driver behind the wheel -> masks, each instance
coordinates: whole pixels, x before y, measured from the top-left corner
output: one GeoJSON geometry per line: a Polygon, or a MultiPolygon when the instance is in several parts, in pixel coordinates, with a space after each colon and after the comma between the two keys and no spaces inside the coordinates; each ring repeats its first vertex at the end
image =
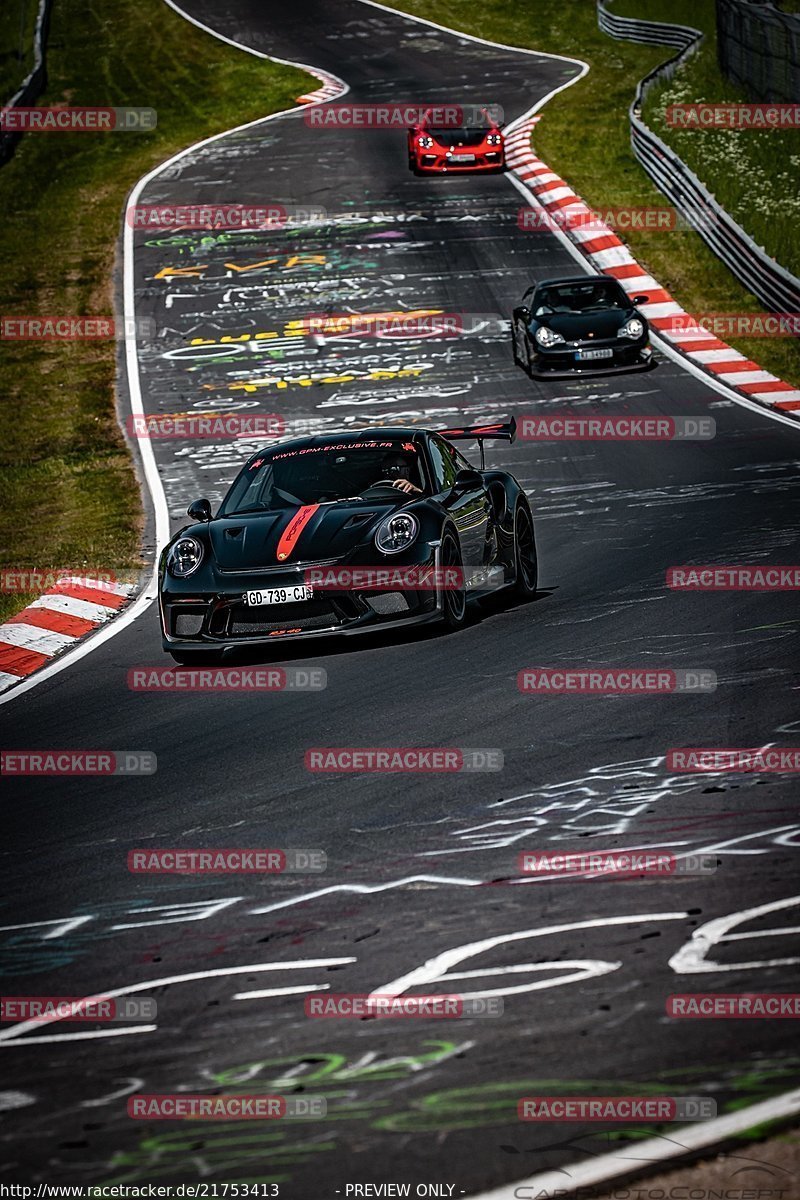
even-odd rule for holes
{"type": "Polygon", "coordinates": [[[391,486],[408,494],[421,494],[423,489],[412,481],[412,473],[418,473],[416,462],[413,463],[407,455],[397,452],[385,454],[381,464],[381,480],[391,480],[391,486]],[[412,464],[414,468],[414,472],[412,472],[412,464]]]}

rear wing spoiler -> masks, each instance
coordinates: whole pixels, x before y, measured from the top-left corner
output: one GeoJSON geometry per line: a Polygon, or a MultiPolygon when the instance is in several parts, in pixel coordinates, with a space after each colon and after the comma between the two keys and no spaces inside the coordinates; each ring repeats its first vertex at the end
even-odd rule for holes
{"type": "Polygon", "coordinates": [[[512,416],[509,422],[503,423],[492,423],[468,427],[440,430],[438,434],[449,441],[458,441],[477,440],[480,447],[482,469],[485,464],[483,443],[485,439],[501,440],[513,443],[516,436],[516,419],[512,416]]]}

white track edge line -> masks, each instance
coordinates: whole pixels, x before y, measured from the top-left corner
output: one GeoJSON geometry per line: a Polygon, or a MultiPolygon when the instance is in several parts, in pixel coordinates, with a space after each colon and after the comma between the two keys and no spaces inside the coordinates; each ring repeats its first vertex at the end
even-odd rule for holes
{"type": "MultiPolygon", "coordinates": [[[[14,700],[78,661],[121,632],[141,616],[157,598],[158,552],[150,578],[143,591],[130,606],[95,633],[87,634],[74,648],[63,653],[50,664],[21,679],[0,696],[0,706],[14,700]]],[[[136,203],[146,185],[177,161],[200,148],[222,138],[262,123],[302,111],[326,100],[300,104],[207,137],[179,151],[140,178],[126,198],[125,212],[136,203]]],[[[169,512],[150,439],[140,439],[140,450],[145,483],[150,493],[155,517],[155,539],[157,548],[169,540],[169,512]]],[[[135,317],[135,296],[133,270],[133,227],[125,220],[123,230],[123,311],[126,319],[135,317]]],[[[318,69],[302,63],[276,58],[228,39],[186,14],[171,0],[163,0],[175,13],[207,33],[233,47],[269,61],[303,70],[320,80],[318,69]]],[[[126,369],[131,414],[144,415],[136,341],[131,337],[126,343],[126,369]]],[[[326,73],[341,85],[340,95],[346,95],[350,86],[330,73],[326,73]]]]}
{"type": "MultiPolygon", "coordinates": [[[[156,598],[156,592],[147,590],[127,610],[95,634],[90,634],[73,649],[63,654],[50,665],[35,672],[0,697],[0,706],[11,701],[76,662],[136,620],[156,598]]],[[[372,0],[357,0],[362,3],[476,43],[581,65],[581,71],[572,78],[551,90],[506,128],[511,131],[535,114],[558,93],[576,83],[589,72],[589,64],[579,59],[496,42],[449,28],[372,0]]],[[[714,390],[746,408],[796,429],[799,423],[794,419],[775,412],[756,402],[749,401],[712,377],[670,346],[651,331],[652,335],[669,358],[714,390]]],[[[145,185],[167,167],[195,149],[233,133],[326,101],[318,101],[311,104],[302,104],[232,128],[195,143],[180,151],[140,179],[129,195],[126,209],[137,199],[145,185]]],[[[319,79],[319,68],[271,56],[228,38],[187,14],[172,0],[163,0],[174,12],[208,34],[233,47],[260,58],[304,70],[319,79]]],[[[156,517],[156,542],[161,521],[169,521],[165,497],[150,443],[142,440],[142,459],[156,517]]],[[[131,345],[129,341],[126,349],[131,410],[143,413],[139,383],[138,362],[134,347],[134,372],[130,373],[131,345]],[[140,407],[134,410],[134,383],[140,407]]],[[[128,273],[132,271],[131,254],[128,248],[132,243],[132,229],[126,221],[124,233],[125,312],[127,316],[128,273]]],[[[559,228],[551,231],[589,274],[591,265],[559,228]]],[[[511,170],[505,176],[535,208],[536,202],[531,192],[511,170]]],[[[157,588],[157,561],[148,588],[157,588]]],[[[343,80],[339,80],[344,96],[351,89],[343,80]]]]}
{"type": "Polygon", "coordinates": [[[474,1194],[472,1200],[524,1200],[529,1195],[546,1200],[548,1195],[566,1197],[581,1189],[608,1183],[621,1176],[630,1176],[643,1169],[636,1161],[649,1156],[648,1169],[713,1146],[762,1123],[791,1117],[800,1112],[800,1088],[729,1114],[676,1130],[674,1134],[635,1143],[623,1150],[602,1155],[589,1162],[582,1162],[566,1168],[542,1173],[508,1185],[474,1194]],[[683,1144],[676,1144],[679,1136],[683,1144]]]}
{"type": "MultiPolygon", "coordinates": [[[[719,379],[704,370],[659,335],[658,331],[651,327],[650,331],[652,340],[656,341],[665,355],[710,388],[726,398],[755,413],[783,424],[791,428],[796,432],[800,432],[800,422],[795,418],[773,410],[763,404],[748,399],[725,384],[719,379]]],[[[581,267],[589,274],[595,273],[593,265],[561,228],[555,227],[548,231],[557,238],[581,267]]],[[[523,181],[516,176],[513,171],[509,171],[506,177],[528,201],[532,206],[541,208],[546,211],[523,181]]]]}

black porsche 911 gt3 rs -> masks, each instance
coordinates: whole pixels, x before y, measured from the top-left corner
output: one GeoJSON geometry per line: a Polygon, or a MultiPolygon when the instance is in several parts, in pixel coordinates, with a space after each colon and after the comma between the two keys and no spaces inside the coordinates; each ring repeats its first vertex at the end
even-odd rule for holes
{"type": "Polygon", "coordinates": [[[599,372],[618,373],[651,369],[655,364],[649,341],[649,326],[645,317],[635,306],[648,300],[646,294],[629,298],[616,278],[606,275],[581,276],[541,281],[526,290],[522,303],[513,311],[512,340],[514,363],[534,378],[561,378],[599,372]]]}
{"type": "Polygon", "coordinates": [[[165,548],[160,558],[160,613],[164,647],[178,662],[195,662],[231,648],[318,635],[349,634],[390,625],[442,621],[453,630],[465,623],[467,600],[507,587],[526,600],[537,593],[537,564],[533,520],[526,494],[509,472],[484,469],[483,439],[514,440],[515,421],[510,422],[437,432],[404,427],[384,427],[294,439],[254,454],[236,478],[214,517],[208,499],[196,500],[187,511],[192,520],[165,548]],[[479,440],[482,469],[474,468],[451,443],[457,440],[479,440]]]}

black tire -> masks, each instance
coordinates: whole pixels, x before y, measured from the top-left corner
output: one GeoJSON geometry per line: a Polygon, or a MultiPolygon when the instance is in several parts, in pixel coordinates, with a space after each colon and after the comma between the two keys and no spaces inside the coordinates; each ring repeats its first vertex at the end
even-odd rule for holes
{"type": "Polygon", "coordinates": [[[516,574],[513,590],[515,595],[522,600],[531,600],[536,596],[538,583],[538,563],[532,514],[527,504],[522,502],[517,505],[514,521],[514,547],[516,574]]]}
{"type": "Polygon", "coordinates": [[[223,652],[218,650],[201,651],[193,650],[184,651],[170,650],[170,655],[178,665],[197,668],[208,667],[219,665],[222,660],[223,652]]]}
{"type": "Polygon", "coordinates": [[[463,627],[467,620],[466,590],[463,577],[463,562],[460,548],[454,534],[448,531],[443,535],[440,557],[440,565],[442,569],[449,567],[455,567],[462,571],[462,583],[460,588],[443,588],[441,593],[442,601],[442,622],[449,630],[454,631],[463,627]]]}
{"type": "MultiPolygon", "coordinates": [[[[516,321],[512,325],[512,347],[514,364],[525,372],[529,377],[531,372],[530,362],[527,353],[524,358],[519,354],[518,347],[517,333],[519,326],[516,321]]],[[[521,330],[523,339],[525,335],[523,330],[521,330]]]]}

